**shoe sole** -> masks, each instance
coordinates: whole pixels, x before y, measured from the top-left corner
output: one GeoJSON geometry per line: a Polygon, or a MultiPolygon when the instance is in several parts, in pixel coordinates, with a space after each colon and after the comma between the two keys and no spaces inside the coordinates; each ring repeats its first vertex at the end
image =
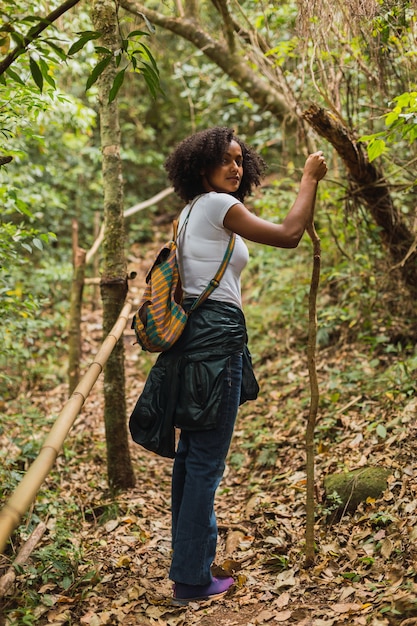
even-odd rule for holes
{"type": "Polygon", "coordinates": [[[228,588],[227,590],[218,594],[209,595],[191,598],[171,598],[171,605],[176,606],[186,606],[193,602],[205,602],[218,599],[225,596],[229,590],[228,588]]]}

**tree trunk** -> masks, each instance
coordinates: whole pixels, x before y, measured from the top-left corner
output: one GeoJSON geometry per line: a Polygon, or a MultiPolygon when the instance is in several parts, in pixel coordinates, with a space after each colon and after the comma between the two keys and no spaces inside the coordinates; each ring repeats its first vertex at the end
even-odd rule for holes
{"type": "Polygon", "coordinates": [[[71,395],[78,384],[80,376],[81,344],[81,321],[82,299],[84,284],[86,251],[78,247],[78,223],[74,219],[72,224],[73,234],[73,275],[71,287],[69,325],[69,346],[68,369],[69,395],[71,395]]]}
{"type": "Polygon", "coordinates": [[[417,297],[417,253],[415,249],[415,237],[403,221],[392,200],[388,185],[383,176],[382,172],[370,163],[361,144],[356,141],[349,129],[345,127],[335,115],[313,104],[303,115],[314,130],[334,147],[346,166],[351,186],[351,193],[368,207],[373,218],[381,230],[381,236],[390,253],[395,266],[399,269],[403,281],[412,295],[417,297]]]}
{"type": "MultiPolygon", "coordinates": [[[[99,82],[100,131],[101,135],[105,230],[103,245],[103,258],[101,288],[103,307],[103,330],[105,335],[111,330],[123,306],[127,293],[127,274],[124,247],[123,194],[120,150],[120,131],[117,100],[109,103],[109,93],[116,74],[115,64],[111,62],[100,77],[99,82]]],[[[129,451],[126,413],[123,341],[119,341],[108,360],[104,373],[104,389],[105,407],[104,412],[107,452],[108,483],[111,489],[126,489],[134,486],[134,475],[129,451]]],[[[102,32],[101,45],[115,51],[119,48],[118,25],[115,0],[95,0],[93,4],[92,17],[95,30],[102,32]]]]}
{"type": "MultiPolygon", "coordinates": [[[[99,308],[100,300],[100,288],[98,283],[93,285],[92,302],[92,309],[95,310],[99,308]]],[[[100,231],[100,213],[96,211],[94,214],[94,240],[96,240],[99,235],[100,231]]],[[[94,278],[98,278],[100,273],[99,260],[99,256],[98,254],[93,257],[93,274],[94,278]]]]}

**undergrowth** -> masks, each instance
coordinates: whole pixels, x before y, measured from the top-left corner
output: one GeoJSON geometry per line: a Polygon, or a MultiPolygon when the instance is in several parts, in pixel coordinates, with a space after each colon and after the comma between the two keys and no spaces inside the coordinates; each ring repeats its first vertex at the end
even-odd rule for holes
{"type": "MultiPolygon", "coordinates": [[[[317,454],[339,440],[347,430],[342,411],[347,406],[355,406],[367,422],[367,433],[384,441],[398,424],[394,418],[414,397],[417,368],[416,339],[416,314],[407,297],[395,282],[386,283],[387,269],[379,250],[377,232],[358,237],[357,227],[350,222],[340,223],[335,246],[336,221],[341,222],[326,199],[319,233],[322,239],[322,272],[317,304],[318,325],[317,366],[320,390],[320,402],[316,433],[317,454]],[[330,219],[332,228],[324,227],[330,219]]],[[[244,279],[244,305],[248,328],[250,349],[261,388],[260,400],[241,407],[239,427],[245,430],[241,446],[232,450],[229,463],[237,472],[244,468],[274,468],[289,433],[302,431],[310,401],[306,354],[308,331],[308,302],[312,261],[310,240],[306,237],[296,250],[279,250],[251,245],[251,262],[244,279]]],[[[91,439],[87,454],[84,441],[79,451],[75,438],[74,447],[63,452],[66,463],[58,463],[39,495],[28,518],[18,529],[17,536],[24,540],[39,520],[46,520],[50,531],[47,545],[35,550],[28,565],[18,569],[15,595],[8,596],[3,620],[8,613],[8,624],[35,624],[40,608],[52,601],[50,595],[58,589],[62,593],[81,597],[93,578],[100,579],[96,564],[88,561],[80,572],[79,566],[83,559],[83,544],[75,539],[84,520],[93,519],[102,525],[119,514],[117,500],[110,499],[100,508],[88,503],[88,490],[100,489],[107,493],[104,443],[91,439]],[[78,469],[79,458],[100,468],[101,474],[82,480],[83,469],[78,469]],[[79,488],[71,486],[77,480],[79,488]]],[[[64,346],[55,346],[48,361],[48,346],[56,341],[53,328],[61,328],[62,318],[57,323],[53,315],[43,326],[37,326],[38,337],[31,337],[31,323],[27,325],[29,346],[17,358],[17,368],[8,367],[8,377],[22,376],[22,357],[35,368],[19,396],[0,405],[4,413],[0,426],[1,451],[0,480],[0,501],[4,503],[36,456],[51,423],[39,406],[33,407],[26,389],[62,380],[61,365],[57,366],[57,347],[65,354],[64,346]],[[42,361],[42,370],[36,368],[38,359],[42,361]]],[[[3,568],[15,557],[13,539],[7,548],[3,568]]],[[[287,557],[279,554],[277,563],[281,569],[287,567],[287,557]]],[[[266,217],[272,217],[267,198],[262,208],[266,217]]],[[[257,490],[256,478],[247,488],[257,490]]]]}

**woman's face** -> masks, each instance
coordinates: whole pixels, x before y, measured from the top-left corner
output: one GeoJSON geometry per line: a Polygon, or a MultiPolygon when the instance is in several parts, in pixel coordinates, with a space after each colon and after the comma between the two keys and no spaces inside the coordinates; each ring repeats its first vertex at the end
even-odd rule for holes
{"type": "Polygon", "coordinates": [[[239,188],[243,174],[243,157],[241,147],[236,141],[232,140],[223,157],[221,163],[210,170],[202,173],[204,190],[209,191],[213,191],[227,193],[235,193],[239,188]]]}

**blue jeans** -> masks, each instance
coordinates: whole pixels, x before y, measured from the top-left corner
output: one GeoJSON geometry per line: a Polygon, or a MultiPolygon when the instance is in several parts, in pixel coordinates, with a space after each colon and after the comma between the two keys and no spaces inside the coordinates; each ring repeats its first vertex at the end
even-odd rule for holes
{"type": "Polygon", "coordinates": [[[173,556],[170,571],[170,578],[176,582],[193,585],[205,585],[211,583],[212,577],[210,569],[215,557],[217,542],[217,525],[214,510],[215,493],[224,473],[226,459],[230,445],[240,400],[242,373],[242,354],[237,354],[229,357],[224,374],[224,388],[218,415],[217,427],[211,430],[201,431],[188,431],[182,430],[174,463],[172,479],[172,538],[173,556]]]}

